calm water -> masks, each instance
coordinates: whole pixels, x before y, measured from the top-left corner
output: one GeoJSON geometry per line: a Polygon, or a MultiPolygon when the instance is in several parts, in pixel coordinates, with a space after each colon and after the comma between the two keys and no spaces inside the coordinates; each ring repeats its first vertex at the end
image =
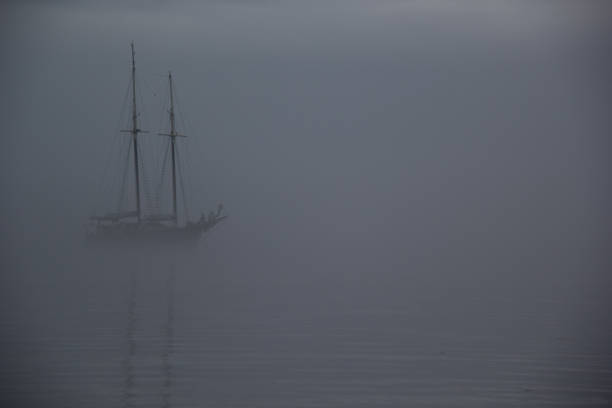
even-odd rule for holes
{"type": "Polygon", "coordinates": [[[22,295],[2,312],[4,329],[3,344],[5,364],[1,368],[3,396],[17,406],[108,407],[249,407],[462,406],[609,406],[612,402],[612,371],[606,341],[610,319],[602,299],[567,295],[581,288],[551,289],[534,294],[495,290],[496,285],[451,290],[434,279],[414,290],[392,290],[384,286],[358,290],[339,279],[323,279],[321,290],[304,282],[288,282],[280,271],[238,270],[214,257],[196,260],[151,254],[117,258],[101,256],[100,252],[77,257],[48,255],[20,262],[19,273],[8,276],[5,287],[22,295]]]}

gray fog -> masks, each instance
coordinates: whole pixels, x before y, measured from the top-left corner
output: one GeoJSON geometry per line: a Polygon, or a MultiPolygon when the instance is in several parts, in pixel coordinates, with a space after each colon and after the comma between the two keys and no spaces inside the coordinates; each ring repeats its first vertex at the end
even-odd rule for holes
{"type": "Polygon", "coordinates": [[[611,6],[597,1],[297,1],[65,1],[4,2],[0,7],[0,118],[4,135],[1,153],[1,368],[3,406],[103,407],[116,406],[212,407],[605,406],[612,404],[611,231],[612,39],[611,6]],[[130,42],[134,41],[141,114],[143,145],[155,148],[161,132],[167,71],[175,78],[188,180],[187,204],[192,218],[222,202],[230,217],[190,249],[92,248],[84,244],[86,220],[112,199],[104,185],[117,168],[111,158],[129,118],[121,107],[130,78],[130,42]]]}

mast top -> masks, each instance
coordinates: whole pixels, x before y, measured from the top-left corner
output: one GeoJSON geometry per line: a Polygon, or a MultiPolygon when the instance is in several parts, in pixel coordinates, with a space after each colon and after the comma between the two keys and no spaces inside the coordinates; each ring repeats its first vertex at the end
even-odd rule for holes
{"type": "Polygon", "coordinates": [[[135,57],[134,42],[132,41],[130,45],[131,45],[132,64],[132,68],[135,69],[135,57]]]}
{"type": "Polygon", "coordinates": [[[172,137],[173,142],[176,137],[186,137],[185,135],[177,133],[175,125],[174,97],[173,88],[173,84],[172,75],[171,71],[168,71],[169,88],[170,100],[170,108],[168,112],[170,119],[170,133],[157,133],[160,135],[172,137]]]}

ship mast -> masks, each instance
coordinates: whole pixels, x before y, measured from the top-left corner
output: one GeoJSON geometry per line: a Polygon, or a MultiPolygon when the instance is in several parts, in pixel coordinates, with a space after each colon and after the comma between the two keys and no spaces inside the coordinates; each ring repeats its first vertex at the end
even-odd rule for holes
{"type": "Polygon", "coordinates": [[[136,78],[135,61],[134,42],[131,43],[132,63],[132,126],[131,133],[133,138],[134,158],[135,186],[137,213],[138,222],[140,223],[141,219],[140,185],[138,159],[138,149],[137,136],[140,131],[137,125],[137,116],[136,93],[136,78]]]}
{"type": "Polygon", "coordinates": [[[168,74],[169,85],[170,101],[169,117],[170,119],[170,133],[160,133],[160,135],[169,136],[171,141],[172,179],[172,205],[173,203],[172,212],[172,218],[177,225],[178,221],[177,209],[176,178],[176,137],[185,137],[185,136],[177,133],[175,123],[174,101],[173,92],[173,84],[171,71],[168,74]]]}
{"type": "Polygon", "coordinates": [[[170,111],[169,111],[171,130],[170,128],[171,148],[172,172],[172,183],[173,205],[173,216],[175,224],[178,222],[177,213],[176,181],[175,153],[175,148],[176,136],[174,107],[173,96],[173,89],[172,76],[170,71],[168,75],[169,80],[170,98],[170,111]]]}

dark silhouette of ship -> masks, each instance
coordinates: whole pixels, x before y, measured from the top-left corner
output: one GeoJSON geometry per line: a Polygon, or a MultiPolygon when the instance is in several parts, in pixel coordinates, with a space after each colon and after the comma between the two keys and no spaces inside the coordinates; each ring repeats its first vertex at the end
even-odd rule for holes
{"type": "MultiPolygon", "coordinates": [[[[134,180],[134,208],[127,210],[120,210],[90,217],[87,229],[87,240],[94,241],[177,242],[195,242],[228,216],[223,213],[223,207],[220,203],[215,211],[210,211],[207,215],[203,213],[198,220],[190,220],[186,213],[180,218],[177,207],[177,166],[178,162],[177,137],[186,137],[176,131],[172,74],[168,74],[170,105],[168,112],[170,124],[170,132],[158,134],[169,138],[168,149],[170,153],[171,181],[171,196],[172,204],[170,213],[148,213],[143,210],[141,196],[141,164],[142,156],[139,161],[139,133],[147,133],[139,128],[136,91],[136,75],[134,46],[132,42],[131,47],[132,56],[131,77],[131,129],[120,131],[130,134],[131,138],[125,169],[133,162],[134,180]]],[[[124,173],[122,186],[125,187],[126,172],[124,173]]],[[[126,194],[123,187],[120,196],[126,194]]],[[[164,158],[164,170],[166,162],[167,154],[164,158]]]]}

